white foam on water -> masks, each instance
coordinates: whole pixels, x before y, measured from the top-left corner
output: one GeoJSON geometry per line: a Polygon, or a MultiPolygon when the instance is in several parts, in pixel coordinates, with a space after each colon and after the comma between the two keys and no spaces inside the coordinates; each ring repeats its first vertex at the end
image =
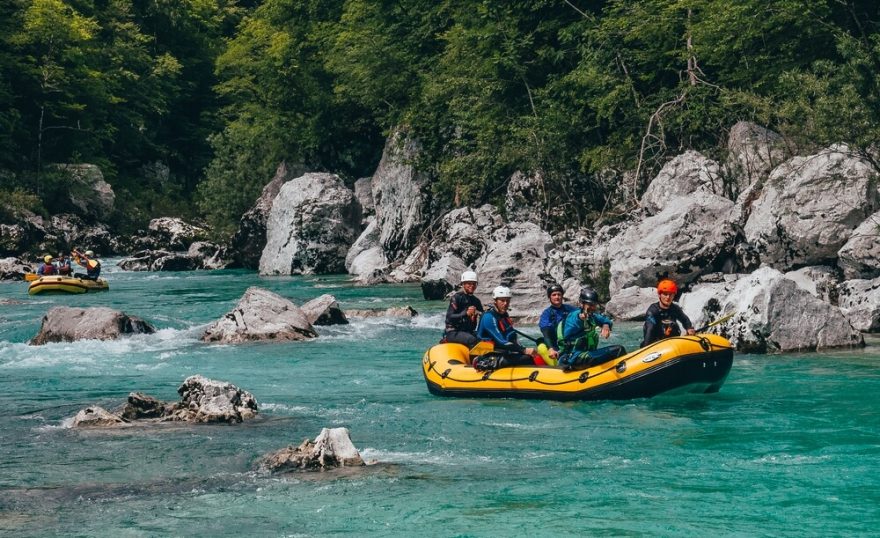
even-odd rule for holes
{"type": "Polygon", "coordinates": [[[436,313],[438,314],[419,315],[411,318],[410,326],[417,328],[435,329],[442,331],[445,325],[445,313],[436,313]]]}
{"type": "MultiPolygon", "coordinates": [[[[461,465],[461,456],[451,452],[438,453],[418,452],[408,452],[385,450],[367,447],[359,451],[362,458],[366,461],[374,461],[380,463],[415,463],[441,465],[452,466],[461,465]]],[[[473,459],[491,461],[489,457],[477,456],[473,459]]]]}
{"type": "Polygon", "coordinates": [[[766,455],[760,458],[753,460],[753,463],[788,466],[809,465],[823,463],[832,459],[830,455],[813,456],[790,454],[783,453],[781,454],[766,455]]]}
{"type": "Polygon", "coordinates": [[[38,346],[32,346],[22,343],[0,342],[0,369],[69,366],[81,368],[98,364],[117,363],[113,360],[128,361],[132,355],[158,354],[163,361],[178,354],[184,349],[198,342],[199,331],[191,328],[185,329],[175,329],[165,328],[153,334],[137,334],[113,340],[80,340],[73,342],[48,343],[38,346]]]}
{"type": "Polygon", "coordinates": [[[306,406],[297,406],[285,404],[271,403],[259,403],[260,411],[276,411],[296,413],[302,413],[311,411],[312,409],[306,406]]]}

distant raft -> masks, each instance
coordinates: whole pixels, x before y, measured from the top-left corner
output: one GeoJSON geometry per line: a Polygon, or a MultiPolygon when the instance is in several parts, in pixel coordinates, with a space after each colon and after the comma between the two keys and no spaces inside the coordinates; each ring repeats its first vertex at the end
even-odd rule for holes
{"type": "Polygon", "coordinates": [[[75,294],[109,290],[109,283],[105,280],[100,278],[96,280],[85,279],[69,276],[44,276],[32,281],[27,289],[30,295],[57,293],[75,294]]]}
{"type": "Polygon", "coordinates": [[[423,357],[423,374],[429,390],[433,395],[467,397],[505,397],[564,400],[620,400],[651,397],[664,393],[713,393],[718,391],[724,382],[732,366],[734,350],[730,342],[721,336],[710,334],[666,338],[618,358],[585,369],[568,371],[549,366],[515,366],[484,372],[475,370],[471,365],[471,356],[465,345],[448,343],[432,346],[423,357]]]}

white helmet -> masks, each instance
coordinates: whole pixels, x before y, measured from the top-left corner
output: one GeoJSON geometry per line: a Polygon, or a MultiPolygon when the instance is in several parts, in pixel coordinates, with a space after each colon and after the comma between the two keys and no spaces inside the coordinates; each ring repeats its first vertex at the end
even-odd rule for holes
{"type": "Polygon", "coordinates": [[[87,256],[92,257],[94,256],[94,252],[92,250],[88,250],[83,253],[87,256]]]}
{"type": "Polygon", "coordinates": [[[493,299],[506,298],[511,298],[511,291],[508,287],[502,286],[497,286],[493,291],[493,299]]]}
{"type": "Polygon", "coordinates": [[[467,270],[462,273],[460,281],[462,283],[468,282],[472,282],[477,283],[477,274],[471,270],[467,270]]]}

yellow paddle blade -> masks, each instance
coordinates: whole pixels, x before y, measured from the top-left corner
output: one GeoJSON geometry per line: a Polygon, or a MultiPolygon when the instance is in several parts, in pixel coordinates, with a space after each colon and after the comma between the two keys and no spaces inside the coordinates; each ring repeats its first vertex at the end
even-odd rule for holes
{"type": "Polygon", "coordinates": [[[494,350],[494,343],[490,341],[481,341],[471,348],[469,354],[472,356],[480,356],[485,354],[494,350]]]}
{"type": "Polygon", "coordinates": [[[35,273],[25,273],[24,276],[24,280],[30,282],[36,280],[41,276],[35,273]]]}

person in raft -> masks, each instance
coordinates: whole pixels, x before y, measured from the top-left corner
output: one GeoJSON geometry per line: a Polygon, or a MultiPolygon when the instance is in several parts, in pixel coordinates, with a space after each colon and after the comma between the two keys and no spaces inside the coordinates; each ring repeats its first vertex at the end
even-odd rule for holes
{"type": "Polygon", "coordinates": [[[477,285],[477,276],[474,271],[468,270],[461,274],[461,284],[462,290],[452,296],[446,313],[444,337],[442,341],[452,343],[459,343],[471,348],[480,341],[476,334],[479,315],[485,312],[481,300],[474,295],[477,285]]]}
{"type": "Polygon", "coordinates": [[[550,304],[541,314],[539,321],[539,329],[548,348],[548,353],[551,358],[555,359],[558,357],[559,347],[557,336],[557,326],[570,312],[577,311],[577,307],[564,303],[564,292],[562,287],[558,284],[554,283],[547,288],[547,294],[550,304]]]}
{"type": "Polygon", "coordinates": [[[57,274],[57,268],[52,264],[53,260],[52,256],[48,254],[44,256],[43,261],[37,269],[36,274],[43,276],[49,275],[53,275],[57,274]]]}
{"type": "Polygon", "coordinates": [[[99,278],[101,270],[101,262],[94,258],[94,251],[88,250],[84,253],[78,250],[74,249],[73,253],[75,258],[76,263],[86,268],[86,273],[75,273],[74,276],[83,279],[96,280],[99,278]]]}
{"type": "Polygon", "coordinates": [[[684,327],[688,335],[694,335],[695,331],[692,322],[679,306],[673,302],[678,291],[676,283],[672,279],[664,278],[657,283],[657,290],[659,299],[657,303],[652,304],[648,307],[644,324],[643,333],[642,347],[662,339],[681,334],[679,323],[684,327]]]}
{"type": "Polygon", "coordinates": [[[557,325],[557,337],[560,347],[559,359],[558,364],[566,370],[579,369],[602,363],[626,354],[626,349],[619,345],[606,346],[598,349],[599,336],[607,340],[610,336],[613,325],[613,321],[608,317],[598,312],[599,301],[597,292],[591,288],[586,287],[581,290],[579,298],[582,309],[567,314],[564,320],[557,325]]]}
{"type": "Polygon", "coordinates": [[[504,286],[498,286],[493,291],[493,304],[480,319],[476,337],[494,343],[495,352],[474,359],[474,368],[481,371],[511,366],[544,364],[544,361],[537,356],[533,348],[526,348],[518,343],[517,335],[508,312],[511,299],[511,290],[504,286]]]}
{"type": "Polygon", "coordinates": [[[72,270],[70,257],[65,255],[62,251],[55,259],[58,274],[63,276],[67,276],[72,274],[72,270]]]}

